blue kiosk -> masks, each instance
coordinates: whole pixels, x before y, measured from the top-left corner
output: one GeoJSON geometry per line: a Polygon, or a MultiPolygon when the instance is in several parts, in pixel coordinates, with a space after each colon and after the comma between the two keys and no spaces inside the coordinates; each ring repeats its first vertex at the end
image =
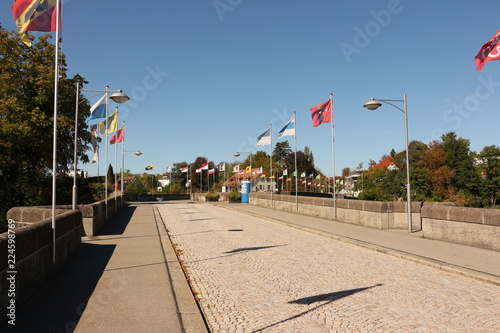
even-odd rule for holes
{"type": "Polygon", "coordinates": [[[249,194],[251,191],[251,181],[242,181],[241,190],[242,195],[241,198],[241,202],[244,203],[249,203],[249,194]]]}

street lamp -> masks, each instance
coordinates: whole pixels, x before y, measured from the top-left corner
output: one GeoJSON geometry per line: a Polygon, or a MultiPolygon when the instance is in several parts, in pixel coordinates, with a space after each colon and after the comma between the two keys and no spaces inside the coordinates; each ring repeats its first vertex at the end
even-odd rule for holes
{"type": "Polygon", "coordinates": [[[121,176],[120,189],[122,196],[123,194],[123,187],[124,179],[123,181],[124,175],[124,157],[126,152],[129,153],[133,153],[137,156],[143,155],[142,154],[142,152],[138,151],[127,151],[123,150],[122,153],[122,159],[121,176]]]}
{"type": "MultiPolygon", "coordinates": [[[[75,115],[74,144],[74,169],[73,182],[72,205],[72,209],[76,209],[77,203],[77,187],[76,183],[77,163],[77,141],[78,117],[79,103],[87,100],[92,97],[104,94],[106,95],[106,142],[108,135],[107,131],[108,115],[108,98],[112,99],[116,103],[123,103],[129,100],[130,98],[120,90],[109,90],[109,86],[107,85],[105,90],[80,89],[80,84],[81,83],[77,82],[76,99],[75,115]],[[92,92],[97,92],[98,94],[85,99],[81,101],[79,99],[79,95],[81,91],[92,92]],[[113,93],[110,97],[109,93],[113,93]]],[[[106,173],[106,204],[107,202],[107,171],[106,173]]],[[[106,168],[107,166],[107,152],[106,154],[106,168]]],[[[106,143],[106,152],[107,150],[107,141],[106,143]]],[[[106,210],[107,213],[107,207],[106,210]]]]}
{"type": "Polygon", "coordinates": [[[250,173],[252,170],[252,151],[248,152],[235,152],[233,155],[233,156],[238,157],[242,154],[248,154],[250,158],[250,173]]]}
{"type": "Polygon", "coordinates": [[[412,233],[412,218],[411,199],[410,176],[410,169],[409,152],[408,145],[409,147],[408,136],[408,128],[407,105],[407,101],[406,94],[403,95],[403,100],[377,99],[372,98],[363,105],[369,110],[376,110],[382,105],[381,101],[396,108],[404,113],[405,129],[406,155],[406,164],[407,182],[406,186],[407,190],[407,208],[408,228],[408,232],[412,233]],[[390,102],[403,102],[403,109],[402,109],[390,102]]]}
{"type": "MultiPolygon", "coordinates": [[[[252,151],[248,152],[235,152],[233,155],[233,156],[238,157],[242,154],[248,154],[250,158],[250,174],[251,176],[252,168],[252,151]]],[[[238,186],[237,183],[236,181],[236,186],[238,186]]],[[[238,179],[240,177],[237,177],[237,181],[238,179]]]]}

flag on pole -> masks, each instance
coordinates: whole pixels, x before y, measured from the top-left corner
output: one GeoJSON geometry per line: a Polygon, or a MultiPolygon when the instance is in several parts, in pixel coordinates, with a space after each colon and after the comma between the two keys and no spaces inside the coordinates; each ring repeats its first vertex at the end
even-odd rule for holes
{"type": "Polygon", "coordinates": [[[110,144],[113,144],[123,142],[124,138],[124,131],[123,127],[116,131],[116,132],[110,139],[110,144]]]}
{"type": "Polygon", "coordinates": [[[294,116],[287,122],[283,128],[279,131],[278,136],[280,138],[284,136],[296,135],[295,134],[295,116],[294,116]]]}
{"type": "Polygon", "coordinates": [[[288,175],[287,170],[286,168],[284,171],[283,169],[283,175],[288,175]]]}
{"type": "Polygon", "coordinates": [[[152,170],[153,168],[153,164],[149,164],[151,165],[147,165],[145,168],[145,170],[152,170]]]}
{"type": "Polygon", "coordinates": [[[306,172],[304,171],[301,175],[301,177],[306,177],[306,172]]]}
{"type": "Polygon", "coordinates": [[[313,127],[315,127],[321,124],[326,123],[331,123],[332,121],[332,106],[331,99],[327,101],[319,104],[311,108],[310,109],[312,119],[312,123],[313,127]]]}
{"type": "Polygon", "coordinates": [[[203,164],[202,165],[200,169],[203,170],[208,170],[208,162],[203,164]]]}
{"type": "Polygon", "coordinates": [[[271,143],[271,129],[268,129],[257,138],[258,139],[257,146],[270,145],[271,143]]]}
{"type": "Polygon", "coordinates": [[[203,171],[201,170],[203,169],[199,168],[195,170],[196,173],[200,173],[203,171]]]}
{"type": "Polygon", "coordinates": [[[106,95],[103,96],[103,97],[92,106],[90,110],[91,114],[90,115],[87,119],[87,123],[90,120],[94,119],[98,119],[105,118],[106,116],[106,95]]]}
{"type": "Polygon", "coordinates": [[[249,167],[246,167],[245,172],[251,172],[251,166],[247,166],[249,167]]]}
{"type": "Polygon", "coordinates": [[[215,168],[210,169],[208,170],[208,174],[214,174],[215,172],[215,168]]]}
{"type": "Polygon", "coordinates": [[[224,162],[220,164],[219,167],[219,171],[225,171],[225,163],[224,162]]]}
{"type": "Polygon", "coordinates": [[[117,111],[108,117],[108,128],[106,132],[106,121],[99,123],[99,130],[100,134],[104,134],[107,132],[108,134],[113,132],[117,131],[118,119],[118,113],[117,111]]]}
{"type": "Polygon", "coordinates": [[[94,125],[91,129],[91,143],[93,147],[94,153],[92,161],[92,163],[98,163],[99,161],[99,151],[98,140],[99,140],[97,132],[97,127],[94,125]]]}
{"type": "Polygon", "coordinates": [[[187,165],[185,168],[184,166],[181,170],[182,173],[187,173],[189,169],[189,168],[187,165]]]}
{"type": "Polygon", "coordinates": [[[264,173],[263,172],[263,168],[261,165],[261,167],[257,169],[257,173],[260,174],[264,173]]]}
{"type": "Polygon", "coordinates": [[[486,43],[482,46],[480,50],[475,57],[476,67],[477,70],[482,70],[484,67],[484,63],[495,60],[500,60],[500,30],[498,30],[494,36],[486,43]]]}
{"type": "Polygon", "coordinates": [[[233,172],[239,172],[239,165],[237,165],[233,167],[233,172]]]}
{"type": "Polygon", "coordinates": [[[31,46],[31,42],[27,35],[27,31],[39,31],[46,32],[60,30],[56,26],[56,8],[58,1],[56,0],[16,0],[12,5],[12,11],[21,39],[26,45],[31,46]]]}
{"type": "Polygon", "coordinates": [[[166,172],[164,173],[170,173],[171,171],[171,167],[169,166],[167,166],[164,171],[166,172]]]}

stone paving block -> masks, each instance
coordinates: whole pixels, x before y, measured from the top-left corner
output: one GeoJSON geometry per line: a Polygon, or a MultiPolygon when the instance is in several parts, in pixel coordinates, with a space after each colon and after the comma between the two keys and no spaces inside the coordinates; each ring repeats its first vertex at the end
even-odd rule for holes
{"type": "Polygon", "coordinates": [[[234,330],[240,332],[437,332],[497,332],[500,325],[500,289],[496,286],[449,273],[374,251],[289,227],[256,217],[206,204],[172,203],[158,207],[174,244],[181,250],[180,258],[184,263],[194,290],[200,298],[200,306],[212,331],[224,333],[234,330]]]}

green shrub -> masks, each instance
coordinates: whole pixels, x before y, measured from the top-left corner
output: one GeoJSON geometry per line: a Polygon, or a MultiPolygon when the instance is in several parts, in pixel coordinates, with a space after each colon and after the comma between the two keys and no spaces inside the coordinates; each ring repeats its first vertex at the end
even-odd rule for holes
{"type": "Polygon", "coordinates": [[[238,192],[234,187],[233,190],[227,195],[229,202],[241,202],[241,194],[242,193],[238,192]]]}
{"type": "Polygon", "coordinates": [[[206,202],[217,202],[219,200],[220,196],[221,195],[211,192],[210,192],[205,195],[206,202]]]}

